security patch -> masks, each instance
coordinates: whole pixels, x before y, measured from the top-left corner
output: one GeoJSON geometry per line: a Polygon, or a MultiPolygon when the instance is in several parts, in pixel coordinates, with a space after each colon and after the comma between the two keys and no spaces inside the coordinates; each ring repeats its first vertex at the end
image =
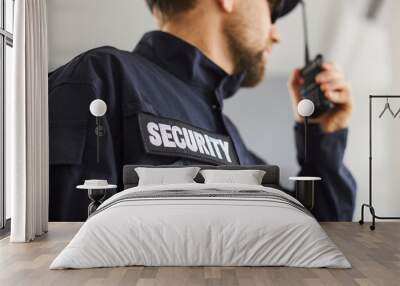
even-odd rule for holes
{"type": "Polygon", "coordinates": [[[174,156],[193,159],[209,163],[229,165],[235,165],[239,163],[230,137],[218,134],[212,133],[208,131],[177,120],[165,118],[139,112],[138,117],[140,130],[146,153],[150,154],[170,156],[174,156]]]}

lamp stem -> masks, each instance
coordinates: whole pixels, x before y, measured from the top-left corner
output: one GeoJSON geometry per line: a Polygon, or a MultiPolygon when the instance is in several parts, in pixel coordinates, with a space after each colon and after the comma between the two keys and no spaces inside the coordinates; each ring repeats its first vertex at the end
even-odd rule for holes
{"type": "Polygon", "coordinates": [[[304,143],[305,141],[304,150],[304,159],[305,165],[307,168],[308,160],[308,118],[307,115],[304,119],[305,132],[304,143]]]}
{"type": "Polygon", "coordinates": [[[100,158],[99,144],[100,146],[99,133],[100,129],[99,124],[99,119],[100,118],[96,117],[96,124],[97,130],[96,135],[97,151],[97,162],[98,164],[100,160],[99,156],[100,158]]]}

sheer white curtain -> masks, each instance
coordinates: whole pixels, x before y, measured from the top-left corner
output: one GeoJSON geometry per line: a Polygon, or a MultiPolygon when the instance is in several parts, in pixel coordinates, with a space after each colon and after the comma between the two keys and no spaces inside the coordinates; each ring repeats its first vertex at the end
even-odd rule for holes
{"type": "Polygon", "coordinates": [[[47,231],[48,225],[48,85],[47,76],[48,72],[47,29],[46,0],[16,0],[15,5],[14,72],[13,92],[6,100],[6,187],[10,188],[12,193],[11,228],[10,242],[26,242],[31,240],[47,231]]]}

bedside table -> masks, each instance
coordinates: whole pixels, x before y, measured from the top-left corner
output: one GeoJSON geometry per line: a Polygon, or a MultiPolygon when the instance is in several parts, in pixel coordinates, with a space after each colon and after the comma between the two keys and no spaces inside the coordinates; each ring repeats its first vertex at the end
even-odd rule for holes
{"type": "Polygon", "coordinates": [[[96,211],[99,206],[100,206],[104,199],[108,190],[116,189],[118,185],[109,185],[107,181],[105,180],[85,180],[85,183],[76,187],[78,190],[84,189],[88,191],[88,196],[91,201],[91,202],[88,207],[88,217],[94,212],[96,211]]]}
{"type": "Polygon", "coordinates": [[[314,203],[315,199],[314,198],[316,186],[316,182],[322,180],[320,177],[289,177],[290,180],[295,181],[295,191],[296,199],[298,199],[307,209],[311,211],[314,207],[314,203]]]}

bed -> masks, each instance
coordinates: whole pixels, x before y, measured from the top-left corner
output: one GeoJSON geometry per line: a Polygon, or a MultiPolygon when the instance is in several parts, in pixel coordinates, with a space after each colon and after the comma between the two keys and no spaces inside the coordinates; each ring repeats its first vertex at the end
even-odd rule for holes
{"type": "Polygon", "coordinates": [[[198,166],[202,169],[264,170],[261,185],[205,183],[201,175],[196,175],[194,183],[139,186],[136,165],[128,165],[124,167],[123,178],[125,190],[106,200],[84,224],[72,240],[50,265],[50,269],[112,267],[138,265],[151,266],[276,266],[309,267],[350,268],[350,263],[323,230],[311,214],[294,198],[279,189],[279,168],[275,166],[198,166]]]}

